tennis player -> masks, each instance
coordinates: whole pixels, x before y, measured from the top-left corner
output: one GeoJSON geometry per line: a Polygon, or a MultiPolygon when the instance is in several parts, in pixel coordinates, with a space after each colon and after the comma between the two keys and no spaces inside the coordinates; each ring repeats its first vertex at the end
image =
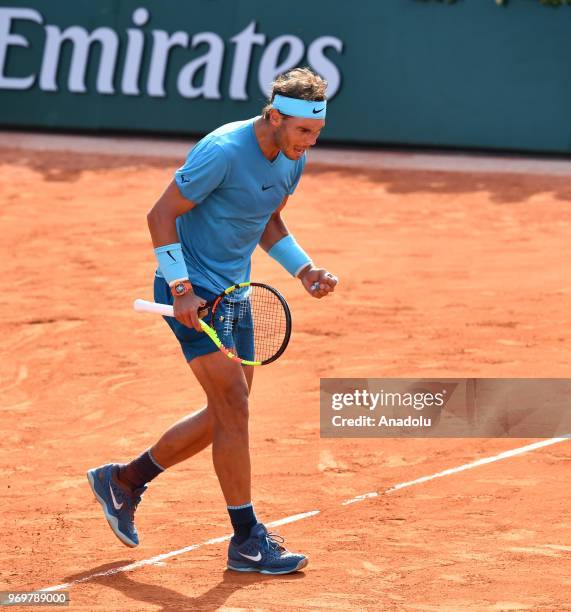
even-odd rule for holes
{"type": "MultiPolygon", "coordinates": [[[[198,321],[199,309],[230,285],[250,280],[251,255],[258,244],[300,282],[312,298],[322,298],[334,291],[338,279],[325,269],[316,267],[285,226],[281,213],[290,195],[294,193],[304,168],[308,149],[315,144],[324,125],[326,113],[326,81],[307,68],[298,68],[279,76],[273,84],[270,102],[259,117],[222,126],[199,141],[147,217],[158,263],[153,292],[157,302],[174,305],[175,318],[165,318],[180,343],[186,361],[205,392],[208,405],[171,426],[154,445],[128,464],[108,464],[88,471],[88,479],[114,533],[126,546],[137,547],[139,540],[133,516],[148,483],[170,467],[198,453],[212,443],[213,463],[227,506],[234,532],[229,545],[228,569],[275,574],[290,573],[307,566],[307,556],[289,552],[281,545],[283,539],[270,533],[256,518],[252,502],[248,425],[248,400],[253,378],[253,366],[243,366],[227,358],[202,331],[198,321]]],[[[240,345],[251,346],[251,326],[238,320],[228,337],[220,338],[223,344],[241,354],[240,345]]]]}

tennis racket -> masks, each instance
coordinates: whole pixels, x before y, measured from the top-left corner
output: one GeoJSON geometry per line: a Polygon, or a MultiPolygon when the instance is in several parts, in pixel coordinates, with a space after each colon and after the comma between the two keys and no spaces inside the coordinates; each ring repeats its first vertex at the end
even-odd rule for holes
{"type": "MultiPolygon", "coordinates": [[[[220,350],[229,358],[244,365],[266,365],[276,360],[283,354],[290,340],[292,323],[289,307],[285,299],[275,288],[262,283],[246,282],[230,286],[199,310],[199,315],[208,308],[210,316],[206,313],[207,322],[200,317],[199,321],[203,330],[220,350]],[[246,321],[250,336],[246,353],[242,355],[236,354],[236,349],[230,349],[223,345],[220,335],[224,338],[233,333],[235,327],[241,320],[246,321]]],[[[165,316],[174,317],[173,306],[136,299],[133,306],[136,311],[157,313],[165,316]]]]}

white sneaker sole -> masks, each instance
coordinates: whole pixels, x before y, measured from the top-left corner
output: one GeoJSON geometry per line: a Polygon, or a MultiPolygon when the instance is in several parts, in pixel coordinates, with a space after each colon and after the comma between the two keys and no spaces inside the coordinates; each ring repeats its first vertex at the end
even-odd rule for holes
{"type": "Polygon", "coordinates": [[[248,568],[234,567],[229,563],[227,564],[227,568],[234,571],[245,572],[257,572],[262,574],[271,575],[280,575],[292,573],[298,571],[302,569],[308,565],[308,559],[306,558],[301,560],[295,568],[281,571],[274,571],[254,568],[252,567],[248,568]]]}

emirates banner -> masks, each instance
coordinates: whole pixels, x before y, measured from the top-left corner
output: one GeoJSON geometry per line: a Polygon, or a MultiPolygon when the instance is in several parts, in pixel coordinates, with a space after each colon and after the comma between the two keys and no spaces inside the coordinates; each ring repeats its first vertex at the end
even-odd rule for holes
{"type": "Polygon", "coordinates": [[[253,116],[261,110],[274,76],[298,65],[309,66],[328,80],[329,114],[322,140],[364,143],[470,147],[569,152],[571,148],[571,82],[569,78],[568,34],[571,30],[571,8],[549,9],[536,2],[515,2],[499,7],[492,1],[464,0],[451,5],[415,0],[363,0],[357,5],[345,1],[269,3],[258,0],[194,0],[190,2],[148,0],[17,0],[0,4],[0,125],[15,127],[148,132],[202,135],[222,123],[253,116]]]}

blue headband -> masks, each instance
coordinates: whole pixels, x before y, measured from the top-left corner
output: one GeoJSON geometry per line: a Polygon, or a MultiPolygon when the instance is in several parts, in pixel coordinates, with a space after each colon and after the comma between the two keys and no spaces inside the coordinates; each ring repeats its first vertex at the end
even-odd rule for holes
{"type": "Polygon", "coordinates": [[[326,113],[326,101],[311,101],[287,97],[282,95],[276,94],[272,102],[272,107],[284,114],[290,116],[313,119],[325,119],[326,113]]]}

